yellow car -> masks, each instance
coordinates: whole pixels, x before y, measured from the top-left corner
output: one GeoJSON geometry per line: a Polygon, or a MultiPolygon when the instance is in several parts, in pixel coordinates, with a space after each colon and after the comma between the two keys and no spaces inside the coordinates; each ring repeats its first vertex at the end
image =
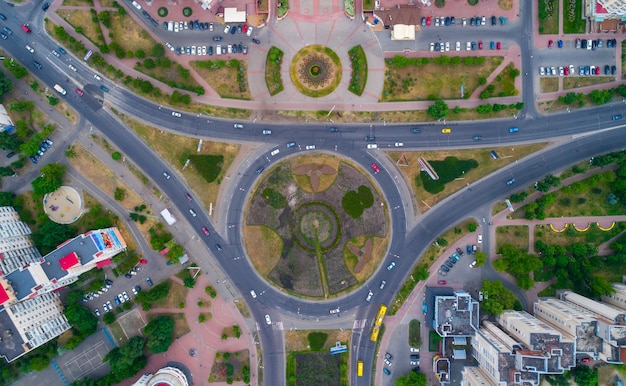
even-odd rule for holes
{"type": "Polygon", "coordinates": [[[451,133],[451,129],[449,128],[442,128],[441,132],[443,133],[441,134],[449,134],[451,133]]]}

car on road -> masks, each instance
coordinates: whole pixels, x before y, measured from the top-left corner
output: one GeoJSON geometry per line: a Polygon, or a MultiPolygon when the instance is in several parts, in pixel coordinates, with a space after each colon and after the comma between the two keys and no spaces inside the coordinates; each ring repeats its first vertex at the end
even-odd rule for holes
{"type": "Polygon", "coordinates": [[[330,309],[329,312],[331,314],[336,314],[340,313],[340,308],[336,308],[334,309],[330,309]]]}
{"type": "Polygon", "coordinates": [[[220,244],[217,244],[216,242],[215,247],[216,251],[218,251],[218,252],[223,250],[223,249],[220,244]]]}
{"type": "Polygon", "coordinates": [[[234,128],[237,129],[243,129],[243,125],[241,124],[234,124],[234,128]]]}
{"type": "Polygon", "coordinates": [[[272,324],[270,316],[267,313],[265,316],[266,323],[269,325],[271,325],[272,324]]]}
{"type": "Polygon", "coordinates": [[[69,66],[68,64],[69,69],[75,72],[77,71],[77,68],[74,66],[70,64],[69,66]]]}
{"type": "Polygon", "coordinates": [[[25,46],[27,50],[31,53],[33,53],[36,51],[29,45],[27,45],[25,46]]]}
{"type": "Polygon", "coordinates": [[[388,375],[392,375],[391,374],[390,370],[384,367],[383,368],[383,372],[384,374],[390,376],[388,375]]]}
{"type": "Polygon", "coordinates": [[[377,149],[378,147],[378,145],[376,144],[367,144],[367,149],[377,149]]]}
{"type": "Polygon", "coordinates": [[[262,134],[265,135],[271,135],[272,133],[272,131],[270,130],[265,129],[267,130],[262,130],[262,134]]]}
{"type": "Polygon", "coordinates": [[[192,198],[190,194],[189,193],[185,193],[184,195],[186,199],[190,202],[192,201],[192,198]]]}
{"type": "Polygon", "coordinates": [[[366,301],[369,302],[370,302],[373,296],[373,292],[370,290],[368,293],[367,298],[366,296],[366,301]]]}
{"type": "Polygon", "coordinates": [[[365,141],[372,142],[376,140],[376,137],[372,135],[368,135],[366,136],[365,137],[365,141]]]}
{"type": "Polygon", "coordinates": [[[475,141],[479,141],[482,140],[482,136],[478,135],[474,135],[472,139],[475,141]]]}
{"type": "Polygon", "coordinates": [[[447,281],[445,280],[438,280],[437,283],[439,285],[446,285],[447,283],[447,281]]]}
{"type": "Polygon", "coordinates": [[[411,133],[421,133],[421,129],[417,128],[413,128],[412,130],[411,128],[411,133]]]}
{"type": "Polygon", "coordinates": [[[405,145],[401,142],[396,142],[395,144],[394,142],[394,147],[402,147],[405,145]]]}
{"type": "Polygon", "coordinates": [[[395,262],[391,262],[387,267],[388,272],[389,271],[393,269],[396,265],[396,263],[395,262]]]}
{"type": "Polygon", "coordinates": [[[205,227],[203,227],[201,228],[203,233],[207,236],[211,235],[210,234],[209,230],[205,227]]]}
{"type": "Polygon", "coordinates": [[[374,171],[376,173],[380,172],[380,169],[376,163],[372,163],[371,167],[374,171]]]}
{"type": "Polygon", "coordinates": [[[78,95],[79,93],[79,96],[83,96],[84,94],[84,92],[78,88],[76,88],[75,91],[78,95]]]}
{"type": "Polygon", "coordinates": [[[253,299],[257,297],[257,295],[255,291],[254,290],[250,290],[250,293],[253,299]]]}
{"type": "Polygon", "coordinates": [[[509,129],[509,133],[515,133],[519,131],[519,128],[517,127],[512,127],[510,128],[509,129]]]}
{"type": "Polygon", "coordinates": [[[42,69],[42,65],[38,62],[37,61],[33,61],[33,65],[38,69],[42,69]]]}
{"type": "Polygon", "coordinates": [[[380,288],[381,290],[385,287],[386,283],[386,281],[384,280],[382,280],[379,286],[379,290],[380,288]]]}
{"type": "Polygon", "coordinates": [[[512,178],[505,183],[510,186],[511,185],[512,185],[516,182],[515,179],[516,178],[512,178]]]}
{"type": "Polygon", "coordinates": [[[617,114],[612,116],[612,120],[614,121],[622,119],[622,115],[621,114],[617,114]]]}
{"type": "Polygon", "coordinates": [[[163,175],[164,177],[169,180],[171,177],[165,170],[163,173],[163,175]]]}
{"type": "Polygon", "coordinates": [[[196,212],[192,209],[189,209],[189,213],[194,217],[198,216],[197,215],[196,212]]]}
{"type": "Polygon", "coordinates": [[[109,90],[106,86],[102,85],[101,84],[100,88],[102,91],[106,92],[110,91],[109,90]]]}
{"type": "Polygon", "coordinates": [[[447,128],[442,128],[441,131],[442,134],[449,134],[451,133],[451,129],[446,127],[447,128]]]}
{"type": "Polygon", "coordinates": [[[306,145],[305,148],[305,150],[314,150],[316,149],[316,145],[306,145]]]}
{"type": "Polygon", "coordinates": [[[293,142],[289,142],[285,145],[289,148],[294,147],[296,146],[296,142],[295,142],[291,141],[293,142]]]}
{"type": "Polygon", "coordinates": [[[1,13],[0,14],[0,19],[4,21],[8,20],[7,19],[5,15],[1,13]]]}
{"type": "Polygon", "coordinates": [[[277,156],[275,155],[279,154],[280,150],[278,149],[276,149],[270,152],[271,157],[272,156],[277,156]]]}
{"type": "Polygon", "coordinates": [[[141,264],[145,265],[149,263],[148,262],[146,259],[141,259],[139,260],[140,264],[141,264]]]}

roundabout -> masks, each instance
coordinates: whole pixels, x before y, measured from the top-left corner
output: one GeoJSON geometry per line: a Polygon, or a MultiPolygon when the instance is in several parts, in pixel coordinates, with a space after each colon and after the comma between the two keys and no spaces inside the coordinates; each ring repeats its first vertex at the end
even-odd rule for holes
{"type": "Polygon", "coordinates": [[[273,285],[285,292],[316,299],[326,299],[356,289],[374,273],[385,255],[389,242],[387,206],[375,182],[365,174],[363,169],[340,157],[323,155],[318,156],[309,155],[287,159],[265,172],[260,181],[252,189],[252,194],[245,212],[244,242],[247,254],[257,271],[273,285]]]}

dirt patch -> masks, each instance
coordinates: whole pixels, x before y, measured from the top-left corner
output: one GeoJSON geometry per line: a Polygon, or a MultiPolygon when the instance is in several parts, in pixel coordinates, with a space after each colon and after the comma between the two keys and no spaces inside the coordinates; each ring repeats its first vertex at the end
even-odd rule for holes
{"type": "MultiPolygon", "coordinates": [[[[304,156],[290,159],[289,162],[293,171],[304,165],[316,164],[319,165],[326,165],[336,171],[338,170],[341,159],[333,155],[325,154],[315,154],[317,155],[304,156]]],[[[324,191],[334,183],[337,176],[337,172],[330,174],[323,174],[319,175],[319,180],[317,190],[318,193],[324,191]]],[[[309,193],[313,193],[310,181],[310,177],[305,175],[294,175],[294,179],[297,183],[299,188],[309,193]]]]}
{"type": "Polygon", "coordinates": [[[498,0],[498,6],[503,10],[508,10],[512,9],[513,5],[513,0],[498,0]]]}
{"type": "Polygon", "coordinates": [[[64,19],[75,28],[79,28],[81,34],[83,35],[94,44],[100,44],[104,43],[104,39],[102,33],[99,23],[92,22],[93,14],[88,10],[59,9],[56,13],[64,19]]]}
{"type": "Polygon", "coordinates": [[[526,254],[529,250],[529,226],[500,226],[496,228],[496,253],[499,253],[500,249],[506,244],[510,244],[516,247],[516,249],[524,251],[526,254]]]}
{"type": "Polygon", "coordinates": [[[563,90],[567,90],[585,87],[601,84],[614,82],[616,78],[608,76],[601,76],[597,77],[569,77],[563,79],[563,90]]]}
{"type": "Polygon", "coordinates": [[[190,62],[190,66],[223,98],[251,100],[252,98],[247,80],[247,72],[248,66],[246,61],[233,59],[228,61],[214,60],[201,62],[190,62]]]}
{"type": "Polygon", "coordinates": [[[250,362],[249,350],[242,350],[237,352],[231,353],[217,352],[215,356],[208,381],[209,382],[225,382],[229,379],[234,380],[243,380],[246,371],[243,367],[247,367],[247,373],[249,376],[250,362]]]}
{"type": "Polygon", "coordinates": [[[212,203],[214,208],[218,205],[217,200],[220,185],[229,168],[239,151],[240,145],[219,142],[203,141],[200,152],[196,152],[200,139],[172,134],[141,123],[126,116],[122,116],[125,123],[129,125],[147,144],[151,148],[176,170],[200,199],[205,208],[209,208],[212,203]],[[185,170],[181,169],[191,154],[218,154],[223,156],[223,162],[220,174],[213,183],[208,183],[191,164],[185,170]]]}
{"type": "Polygon", "coordinates": [[[110,197],[113,198],[116,189],[122,189],[124,192],[124,199],[119,202],[127,209],[131,210],[135,207],[145,204],[141,197],[119,179],[110,168],[109,168],[83,146],[80,143],[76,142],[71,145],[74,156],[68,158],[70,165],[97,186],[110,197]]]}
{"type": "Polygon", "coordinates": [[[399,160],[404,154],[409,162],[408,166],[398,166],[402,173],[408,181],[418,201],[419,211],[424,212],[437,203],[457,191],[505,166],[546,147],[549,143],[541,143],[523,146],[505,147],[490,149],[450,150],[431,152],[392,152],[386,153],[394,163],[399,160]],[[420,156],[428,160],[442,160],[449,156],[453,156],[462,159],[475,159],[480,166],[464,174],[464,180],[456,180],[447,184],[442,192],[432,195],[424,189],[419,178],[421,168],[417,160],[420,156]],[[496,160],[491,159],[490,150],[495,150],[500,157],[496,160]]]}
{"type": "Polygon", "coordinates": [[[112,336],[116,343],[118,347],[122,346],[128,341],[128,337],[125,335],[123,330],[119,323],[117,321],[106,327],[110,334],[112,336]]]}
{"type": "Polygon", "coordinates": [[[144,50],[148,55],[150,51],[157,43],[143,27],[143,23],[137,23],[133,18],[128,15],[121,16],[115,12],[111,12],[111,26],[109,29],[109,35],[112,41],[116,42],[125,51],[134,53],[138,50],[144,50]]]}
{"type": "Polygon", "coordinates": [[[141,316],[140,312],[136,309],[134,309],[118,317],[117,321],[122,329],[126,337],[129,338],[136,336],[141,336],[143,335],[141,330],[145,327],[146,323],[141,316]]]}
{"type": "Polygon", "coordinates": [[[381,101],[400,101],[429,100],[441,98],[446,99],[458,98],[460,94],[460,85],[465,84],[465,95],[471,95],[480,84],[478,79],[486,78],[499,66],[503,59],[502,57],[485,57],[484,63],[479,65],[451,64],[436,64],[432,58],[428,64],[420,65],[409,65],[401,68],[389,63],[394,61],[390,58],[385,60],[385,84],[381,101]]]}
{"type": "Polygon", "coordinates": [[[540,92],[543,93],[557,92],[559,88],[559,78],[553,77],[544,77],[540,78],[540,92]]]}
{"type": "MultiPolygon", "coordinates": [[[[368,262],[363,265],[362,269],[358,272],[354,271],[357,265],[358,259],[346,246],[344,249],[344,260],[346,265],[358,282],[363,282],[372,275],[379,266],[381,262],[385,257],[385,253],[387,249],[389,240],[386,238],[368,237],[368,239],[372,240],[372,251],[368,262]]],[[[360,236],[351,240],[349,244],[360,246],[364,245],[366,237],[364,236],[360,236]]]]}
{"type": "MultiPolygon", "coordinates": [[[[338,166],[335,182],[321,193],[312,194],[300,189],[292,173],[292,164],[306,164],[303,160],[280,163],[269,171],[265,179],[261,181],[249,204],[246,224],[254,226],[265,225],[282,239],[283,250],[273,250],[270,263],[275,263],[268,275],[269,279],[286,290],[306,296],[326,296],[339,293],[357,284],[357,279],[349,272],[344,259],[344,246],[352,239],[358,236],[365,235],[382,241],[376,242],[374,248],[378,252],[388,237],[386,221],[386,215],[381,196],[365,175],[353,167],[336,159],[338,166]],[[364,186],[372,192],[373,204],[364,210],[362,215],[355,219],[350,216],[343,210],[342,199],[347,192],[360,186],[364,186]],[[306,226],[307,219],[317,221],[317,226],[306,226]],[[275,198],[273,202],[268,199],[268,191],[275,198]],[[329,291],[326,295],[322,289],[327,285],[329,291]],[[316,263],[321,256],[322,263],[316,263]],[[307,216],[312,212],[316,216],[307,216]],[[327,283],[321,281],[327,278],[327,283]]],[[[246,240],[247,249],[259,248],[260,243],[265,242],[256,236],[252,245],[246,240]]],[[[276,241],[271,237],[271,244],[276,246],[276,241]]],[[[269,268],[265,267],[261,272],[267,272],[269,268]]],[[[261,261],[261,257],[254,260],[261,261]]]]}

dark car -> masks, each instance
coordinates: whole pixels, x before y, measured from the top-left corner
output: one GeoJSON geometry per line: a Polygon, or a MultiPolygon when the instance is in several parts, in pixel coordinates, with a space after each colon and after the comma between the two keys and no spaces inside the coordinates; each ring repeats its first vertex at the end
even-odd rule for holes
{"type": "Polygon", "coordinates": [[[471,42],[471,50],[476,50],[477,46],[476,42],[472,41],[474,42],[471,42]]]}
{"type": "Polygon", "coordinates": [[[516,182],[515,178],[513,178],[509,180],[505,183],[510,186],[511,185],[512,185],[516,182]]]}
{"type": "Polygon", "coordinates": [[[491,19],[491,25],[494,26],[497,24],[497,18],[494,16],[492,16],[491,19]]]}
{"type": "Polygon", "coordinates": [[[243,46],[240,42],[237,46],[237,49],[238,53],[243,53],[243,46]]]}
{"type": "Polygon", "coordinates": [[[213,55],[213,46],[209,46],[208,49],[208,53],[209,55],[213,55]]]}
{"type": "Polygon", "coordinates": [[[558,46],[558,48],[562,48],[563,46],[563,42],[562,40],[558,40],[557,44],[558,46]]]}
{"type": "Polygon", "coordinates": [[[32,163],[36,164],[38,163],[38,159],[34,156],[30,155],[32,156],[29,156],[29,160],[30,159],[32,163]]]}
{"type": "Polygon", "coordinates": [[[42,69],[42,65],[38,62],[37,61],[33,61],[33,65],[38,69],[42,69]]]}
{"type": "Polygon", "coordinates": [[[331,132],[335,133],[339,131],[338,128],[334,127],[330,127],[329,130],[331,132]]]}
{"type": "Polygon", "coordinates": [[[15,154],[15,152],[11,152],[7,154],[6,157],[9,158],[13,157],[15,154]]]}
{"type": "Polygon", "coordinates": [[[188,193],[186,193],[184,194],[187,200],[191,202],[192,200],[192,198],[190,194],[188,193]]]}
{"type": "Polygon", "coordinates": [[[587,49],[587,41],[586,39],[582,39],[581,44],[581,48],[583,49],[587,49]]]}
{"type": "MultiPolygon", "coordinates": [[[[612,119],[612,120],[617,121],[615,120],[620,120],[622,119],[622,115],[621,114],[617,114],[613,116],[612,119]]],[[[10,154],[12,154],[11,152],[10,154]]],[[[8,155],[7,156],[8,158],[8,155]]]]}
{"type": "Polygon", "coordinates": [[[435,48],[434,46],[436,52],[439,52],[440,50],[440,43],[436,42],[435,44],[435,48]]]}
{"type": "Polygon", "coordinates": [[[451,25],[455,25],[455,17],[453,16],[454,17],[450,17],[450,23],[451,25]]]}
{"type": "Polygon", "coordinates": [[[194,29],[194,25],[193,21],[189,21],[188,24],[188,28],[192,30],[194,29]]]}
{"type": "Polygon", "coordinates": [[[256,39],[252,39],[252,42],[256,44],[260,44],[261,43],[260,40],[256,39]]]}
{"type": "Polygon", "coordinates": [[[7,20],[6,16],[4,14],[0,13],[0,19],[3,20],[7,20]]]}
{"type": "Polygon", "coordinates": [[[605,75],[609,75],[610,73],[610,67],[609,65],[605,65],[604,68],[604,73],[605,75]]]}
{"type": "Polygon", "coordinates": [[[237,31],[237,26],[232,26],[230,32],[231,35],[234,35],[237,31]]]}
{"type": "Polygon", "coordinates": [[[127,278],[132,278],[132,275],[130,273],[126,273],[124,276],[127,278]]]}
{"type": "Polygon", "coordinates": [[[472,252],[472,246],[468,244],[466,247],[467,254],[470,255],[472,252]]]}
{"type": "Polygon", "coordinates": [[[417,128],[413,128],[412,130],[411,128],[411,133],[421,133],[421,129],[417,128]]]}
{"type": "Polygon", "coordinates": [[[551,48],[549,49],[553,48],[553,44],[554,44],[553,40],[549,40],[548,44],[548,48],[551,48]]]}
{"type": "Polygon", "coordinates": [[[199,22],[197,19],[195,22],[194,20],[194,25],[195,29],[199,30],[200,29],[199,22]]]}
{"type": "Polygon", "coordinates": [[[365,136],[365,141],[370,142],[372,142],[376,140],[376,137],[372,135],[369,135],[365,136]]]}
{"type": "Polygon", "coordinates": [[[150,277],[147,277],[146,279],[146,283],[147,282],[149,286],[153,286],[153,283],[150,277]]]}
{"type": "Polygon", "coordinates": [[[475,24],[475,20],[474,18],[470,18],[470,26],[474,26],[475,24]]]}
{"type": "Polygon", "coordinates": [[[450,272],[450,271],[449,267],[444,264],[445,265],[443,265],[440,267],[442,271],[446,272],[450,272]]]}
{"type": "Polygon", "coordinates": [[[264,166],[261,166],[256,170],[256,174],[261,174],[264,170],[264,166]]]}
{"type": "Polygon", "coordinates": [[[102,91],[106,92],[110,91],[109,90],[106,86],[102,85],[101,84],[100,88],[102,91]]]}
{"type": "Polygon", "coordinates": [[[482,136],[478,135],[475,135],[474,137],[473,135],[473,139],[474,141],[478,141],[482,139],[482,136]]]}
{"type": "Polygon", "coordinates": [[[213,38],[213,42],[214,41],[218,42],[223,40],[223,37],[221,36],[214,36],[213,38]]]}
{"type": "Polygon", "coordinates": [[[464,253],[462,249],[458,247],[457,246],[456,251],[460,256],[463,256],[464,253]]]}
{"type": "Polygon", "coordinates": [[[215,243],[217,244],[215,244],[215,249],[218,251],[222,251],[223,249],[220,244],[215,243]]]}
{"type": "Polygon", "coordinates": [[[611,75],[616,75],[616,67],[617,66],[613,65],[611,67],[611,75]]]}
{"type": "Polygon", "coordinates": [[[58,49],[59,52],[63,54],[67,54],[67,52],[64,48],[59,46],[58,49]]]}
{"type": "Polygon", "coordinates": [[[448,267],[452,268],[454,265],[450,260],[446,260],[444,264],[448,267]]]}
{"type": "Polygon", "coordinates": [[[7,27],[3,27],[3,31],[7,34],[6,35],[10,36],[12,34],[12,30],[11,30],[7,27]]]}
{"type": "Polygon", "coordinates": [[[50,5],[48,2],[45,2],[42,6],[42,10],[45,11],[47,11],[49,9],[50,5]]]}
{"type": "Polygon", "coordinates": [[[444,20],[445,26],[450,26],[450,17],[445,17],[445,22],[444,20]]]}

